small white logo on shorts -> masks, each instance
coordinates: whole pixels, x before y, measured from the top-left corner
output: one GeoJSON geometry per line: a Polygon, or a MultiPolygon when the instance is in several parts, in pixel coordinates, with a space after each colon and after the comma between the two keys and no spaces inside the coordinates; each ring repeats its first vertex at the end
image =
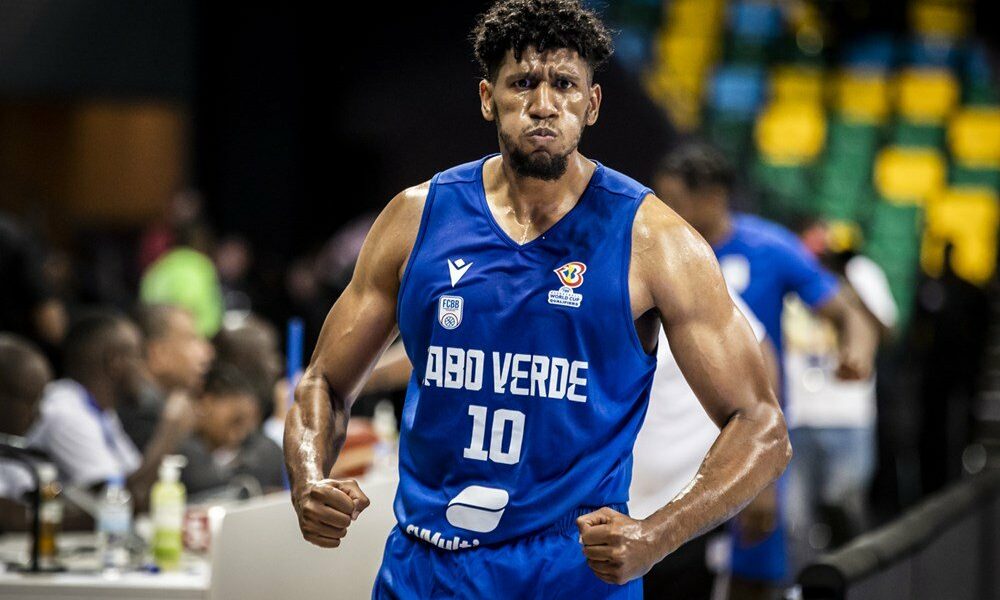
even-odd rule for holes
{"type": "Polygon", "coordinates": [[[506,490],[473,485],[465,488],[449,502],[446,512],[446,518],[451,525],[460,528],[481,533],[493,531],[499,524],[509,500],[509,495],[506,490]]]}
{"type": "Polygon", "coordinates": [[[438,320],[442,327],[449,330],[454,330],[461,324],[463,316],[464,299],[462,297],[445,295],[439,299],[438,320]]]}

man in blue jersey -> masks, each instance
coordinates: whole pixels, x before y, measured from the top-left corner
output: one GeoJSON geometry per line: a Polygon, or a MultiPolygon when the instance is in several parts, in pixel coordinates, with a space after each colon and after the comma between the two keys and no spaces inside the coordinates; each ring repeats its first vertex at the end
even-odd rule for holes
{"type": "Polygon", "coordinates": [[[337,547],[369,501],[355,481],[328,477],[344,441],[351,403],[398,330],[413,368],[402,417],[399,459],[400,481],[393,507],[398,522],[389,535],[372,596],[376,598],[638,598],[642,593],[640,576],[686,541],[732,516],[783,472],[790,455],[785,425],[751,328],[730,299],[710,247],[677,215],[639,183],[578,153],[582,131],[597,122],[602,96],[593,73],[612,52],[610,36],[596,15],[573,0],[500,0],[481,16],[472,36],[484,76],[479,85],[482,116],[497,126],[500,153],[440,172],[428,182],[403,191],[388,204],[370,230],[350,284],[331,309],[287,420],[284,442],[293,500],[304,539],[322,547],[337,547]],[[690,487],[642,521],[627,516],[632,447],[643,419],[654,372],[657,338],[662,325],[681,370],[721,432],[690,487]]]}
{"type": "MultiPolygon", "coordinates": [[[[690,142],[673,151],[662,162],[655,181],[657,195],[697,230],[713,248],[727,283],[739,294],[763,325],[781,360],[782,348],[781,317],[786,294],[796,293],[808,307],[834,324],[838,334],[839,365],[836,376],[850,380],[865,380],[871,375],[878,335],[852,297],[840,288],[836,276],[824,269],[792,232],[760,217],[730,211],[729,201],[734,179],[734,172],[725,157],[711,145],[690,142]]],[[[788,575],[786,554],[779,515],[780,495],[772,485],[755,500],[737,522],[732,565],[734,589],[739,597],[773,597],[788,575]]]]}

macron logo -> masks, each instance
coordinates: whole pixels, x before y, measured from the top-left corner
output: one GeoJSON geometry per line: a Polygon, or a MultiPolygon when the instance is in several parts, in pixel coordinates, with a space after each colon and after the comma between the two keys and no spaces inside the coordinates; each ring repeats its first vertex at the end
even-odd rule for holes
{"type": "Polygon", "coordinates": [[[467,263],[461,258],[456,261],[448,260],[451,283],[452,287],[456,285],[472,265],[472,263],[467,263]]]}

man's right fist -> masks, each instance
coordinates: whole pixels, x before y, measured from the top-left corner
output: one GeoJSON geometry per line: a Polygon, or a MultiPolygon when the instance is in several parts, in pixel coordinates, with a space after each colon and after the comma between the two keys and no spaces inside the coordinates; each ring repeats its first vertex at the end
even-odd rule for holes
{"type": "Polygon", "coordinates": [[[334,548],[339,546],[342,538],[346,535],[347,528],[370,503],[369,499],[360,489],[356,481],[352,479],[339,480],[333,479],[325,479],[308,483],[302,491],[292,496],[303,537],[312,544],[326,548],[334,548]]]}

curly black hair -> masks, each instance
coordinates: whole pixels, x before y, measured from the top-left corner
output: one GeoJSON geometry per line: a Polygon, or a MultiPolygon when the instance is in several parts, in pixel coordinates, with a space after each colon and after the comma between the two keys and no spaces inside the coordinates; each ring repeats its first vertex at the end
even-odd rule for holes
{"type": "Polygon", "coordinates": [[[541,51],[554,48],[567,48],[577,51],[588,63],[592,72],[600,68],[613,53],[612,35],[595,12],[582,7],[579,0],[499,0],[480,16],[470,36],[473,43],[476,57],[486,78],[493,82],[508,50],[513,50],[515,59],[520,61],[523,51],[530,45],[541,51]]]}

